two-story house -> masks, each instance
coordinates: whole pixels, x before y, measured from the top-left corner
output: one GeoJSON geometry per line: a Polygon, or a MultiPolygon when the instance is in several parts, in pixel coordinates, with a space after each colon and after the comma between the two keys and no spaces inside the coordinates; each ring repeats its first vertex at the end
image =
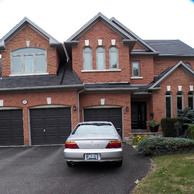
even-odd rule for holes
{"type": "Polygon", "coordinates": [[[164,117],[176,117],[177,110],[188,106],[193,109],[194,99],[193,87],[194,83],[194,49],[179,40],[143,40],[114,18],[109,19],[99,12],[64,43],[59,42],[27,18],[25,18],[0,40],[1,65],[0,94],[0,145],[23,145],[62,144],[74,126],[80,121],[106,120],[112,121],[116,128],[120,128],[120,133],[123,139],[127,139],[130,133],[140,129],[147,130],[146,122],[149,118],[149,113],[154,111],[154,118],[159,121],[164,117]]]}

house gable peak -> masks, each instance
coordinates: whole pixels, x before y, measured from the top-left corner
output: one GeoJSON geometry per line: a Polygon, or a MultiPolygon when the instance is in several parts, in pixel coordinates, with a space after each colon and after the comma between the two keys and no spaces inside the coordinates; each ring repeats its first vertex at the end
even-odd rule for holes
{"type": "Polygon", "coordinates": [[[179,62],[175,65],[167,70],[166,72],[161,74],[160,78],[153,84],[151,86],[149,89],[150,90],[152,90],[156,87],[162,82],[169,76],[179,67],[181,67],[186,70],[186,72],[192,76],[194,79],[194,71],[187,65],[182,61],[179,62]]]}
{"type": "Polygon", "coordinates": [[[14,27],[1,39],[0,40],[0,50],[5,50],[6,46],[6,43],[10,41],[9,40],[13,38],[17,33],[27,25],[28,25],[32,28],[37,32],[47,39],[48,39],[49,43],[51,46],[58,45],[61,43],[59,42],[45,31],[38,26],[28,18],[26,17],[25,17],[14,27]]]}
{"type": "Polygon", "coordinates": [[[96,22],[101,21],[103,22],[114,31],[120,35],[125,40],[132,41],[136,42],[136,40],[131,36],[123,30],[120,28],[109,19],[100,12],[98,14],[91,19],[83,26],[69,38],[67,39],[66,43],[70,43],[73,42],[78,41],[79,37],[95,24],[96,22]]]}

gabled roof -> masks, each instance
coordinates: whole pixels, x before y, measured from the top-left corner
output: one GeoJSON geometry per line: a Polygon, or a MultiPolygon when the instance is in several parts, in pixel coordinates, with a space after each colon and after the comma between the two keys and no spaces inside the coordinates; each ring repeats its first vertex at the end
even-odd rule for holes
{"type": "Polygon", "coordinates": [[[158,89],[160,83],[163,81],[169,76],[179,67],[181,67],[189,74],[194,78],[194,71],[184,63],[181,60],[180,62],[173,66],[167,69],[159,75],[157,80],[151,84],[150,83],[150,87],[147,89],[151,90],[158,89]]]}
{"type": "Polygon", "coordinates": [[[148,44],[158,52],[159,52],[159,56],[190,56],[194,56],[194,49],[189,46],[183,42],[179,40],[143,40],[148,44]]]}
{"type": "Polygon", "coordinates": [[[33,28],[33,29],[44,37],[49,40],[50,45],[55,46],[53,45],[58,45],[61,43],[59,42],[54,38],[38,26],[29,19],[26,17],[25,17],[13,28],[1,39],[0,40],[0,50],[4,50],[6,47],[6,43],[12,38],[27,25],[31,25],[29,26],[33,28]]]}
{"type": "Polygon", "coordinates": [[[119,34],[124,38],[122,39],[128,39],[132,41],[136,41],[135,40],[131,35],[130,37],[130,34],[125,32],[125,31],[120,28],[105,16],[101,13],[100,12],[90,20],[75,33],[69,38],[68,38],[66,42],[70,42],[78,40],[78,38],[90,28],[98,21],[102,21],[106,24],[113,30],[119,34]]]}
{"type": "Polygon", "coordinates": [[[120,28],[125,31],[125,32],[131,36],[136,40],[137,40],[137,41],[141,46],[145,48],[145,50],[155,52],[153,53],[157,53],[157,51],[143,40],[128,28],[124,25],[118,21],[118,20],[113,17],[112,19],[111,17],[111,21],[115,24],[120,28]]]}

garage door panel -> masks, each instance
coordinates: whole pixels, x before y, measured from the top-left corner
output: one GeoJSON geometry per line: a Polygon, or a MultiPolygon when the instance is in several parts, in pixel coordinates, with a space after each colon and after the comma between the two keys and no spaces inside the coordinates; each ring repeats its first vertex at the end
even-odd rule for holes
{"type": "Polygon", "coordinates": [[[44,108],[46,109],[34,109],[30,110],[31,128],[31,137],[32,143],[33,145],[52,144],[63,144],[70,133],[71,131],[71,113],[70,108],[47,108],[49,109],[44,108]]]}
{"type": "Polygon", "coordinates": [[[23,145],[24,143],[23,123],[23,119],[22,110],[1,110],[0,113],[0,145],[23,145]]]}
{"type": "MultiPolygon", "coordinates": [[[[109,121],[113,123],[116,128],[118,128],[122,129],[122,112],[121,108],[102,108],[100,109],[85,109],[84,112],[84,121],[109,121]]],[[[122,131],[120,134],[122,138],[122,131]]]]}

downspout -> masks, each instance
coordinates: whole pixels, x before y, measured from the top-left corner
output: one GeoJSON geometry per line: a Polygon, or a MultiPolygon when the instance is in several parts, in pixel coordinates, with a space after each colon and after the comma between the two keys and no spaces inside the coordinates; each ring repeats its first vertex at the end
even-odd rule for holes
{"type": "Polygon", "coordinates": [[[85,87],[83,90],[79,91],[78,92],[78,122],[80,122],[80,93],[84,92],[85,91],[85,87]]]}
{"type": "Polygon", "coordinates": [[[64,43],[62,43],[63,48],[67,59],[66,58],[67,61],[66,62],[67,66],[66,64],[63,71],[63,73],[60,84],[61,86],[64,78],[64,77],[66,69],[66,65],[67,67],[69,60],[70,62],[69,54],[68,56],[67,50],[64,43]]]}

